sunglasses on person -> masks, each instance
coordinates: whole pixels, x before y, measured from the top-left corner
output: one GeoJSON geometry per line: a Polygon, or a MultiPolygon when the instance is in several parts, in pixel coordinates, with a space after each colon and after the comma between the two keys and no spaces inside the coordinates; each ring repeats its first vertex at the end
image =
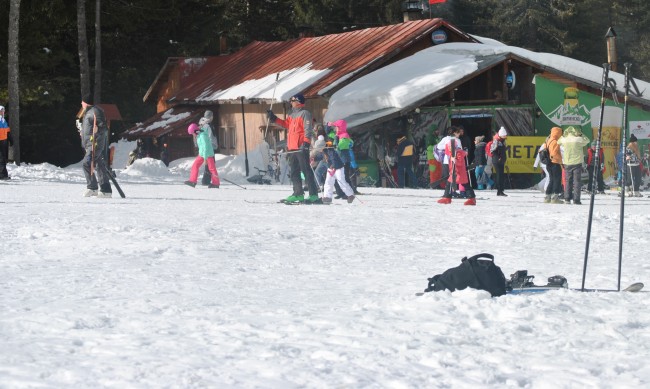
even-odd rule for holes
{"type": "Polygon", "coordinates": [[[293,102],[299,102],[299,100],[295,98],[292,98],[288,101],[293,102]]]}

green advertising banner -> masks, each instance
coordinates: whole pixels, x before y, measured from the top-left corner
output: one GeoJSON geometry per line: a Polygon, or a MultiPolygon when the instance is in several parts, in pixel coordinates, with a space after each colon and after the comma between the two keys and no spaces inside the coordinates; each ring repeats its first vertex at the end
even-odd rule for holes
{"type": "MultiPolygon", "coordinates": [[[[541,113],[535,123],[537,135],[548,135],[551,128],[556,126],[564,129],[571,125],[578,128],[588,137],[592,140],[596,138],[600,122],[600,96],[578,90],[577,88],[552,81],[537,74],[535,78],[535,98],[541,113]]],[[[616,157],[620,147],[623,118],[623,101],[616,102],[607,98],[603,118],[601,142],[605,157],[605,179],[617,172],[616,157]]],[[[628,110],[628,122],[635,122],[650,121],[650,113],[630,106],[628,110]]]]}

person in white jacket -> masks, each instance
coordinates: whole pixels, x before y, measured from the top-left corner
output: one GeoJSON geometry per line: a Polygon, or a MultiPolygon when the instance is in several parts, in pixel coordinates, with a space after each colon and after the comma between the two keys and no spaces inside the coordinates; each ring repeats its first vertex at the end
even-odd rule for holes
{"type": "Polygon", "coordinates": [[[544,173],[544,177],[537,185],[540,190],[545,193],[549,183],[549,173],[546,164],[541,161],[539,154],[540,151],[546,149],[545,142],[538,148],[538,152],[533,166],[535,168],[541,167],[544,173]]]}

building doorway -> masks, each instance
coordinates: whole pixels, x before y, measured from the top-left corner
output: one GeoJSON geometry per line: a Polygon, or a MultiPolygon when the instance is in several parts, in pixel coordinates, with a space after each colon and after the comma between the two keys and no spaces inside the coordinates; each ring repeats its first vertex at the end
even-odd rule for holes
{"type": "Polygon", "coordinates": [[[492,115],[486,114],[461,114],[459,115],[452,115],[451,122],[452,126],[461,126],[464,130],[464,139],[461,139],[464,148],[468,148],[468,162],[473,162],[475,149],[474,144],[474,140],[476,136],[485,136],[485,142],[487,143],[492,138],[492,115]]]}

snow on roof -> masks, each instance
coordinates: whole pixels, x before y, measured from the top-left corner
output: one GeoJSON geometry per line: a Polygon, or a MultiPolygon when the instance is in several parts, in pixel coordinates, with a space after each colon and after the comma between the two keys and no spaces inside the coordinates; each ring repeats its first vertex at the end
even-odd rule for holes
{"type": "MultiPolygon", "coordinates": [[[[535,63],[549,70],[564,73],[599,85],[602,79],[603,68],[570,58],[548,53],[537,53],[521,48],[504,45],[497,41],[485,40],[486,44],[470,43],[449,43],[425,49],[358,79],[333,94],[329,101],[329,107],[324,120],[333,121],[342,118],[348,120],[348,128],[366,123],[377,118],[377,113],[394,113],[419,101],[475,72],[487,58],[497,56],[515,55],[535,63]]],[[[610,71],[610,78],[615,79],[619,92],[624,92],[624,75],[610,71]]],[[[639,80],[634,80],[641,91],[650,90],[650,84],[639,80]]],[[[640,99],[650,103],[650,99],[645,96],[640,99]]]]}
{"type": "Polygon", "coordinates": [[[235,100],[244,95],[248,100],[255,99],[270,99],[275,98],[276,101],[288,101],[290,97],[299,92],[316,82],[331,71],[331,69],[312,69],[312,62],[299,67],[282,71],[277,74],[271,74],[259,79],[251,79],[225,89],[214,90],[208,86],[196,99],[196,101],[235,100]],[[278,79],[276,83],[276,76],[278,79]]]}
{"type": "Polygon", "coordinates": [[[133,128],[127,131],[124,136],[131,138],[145,134],[157,133],[160,130],[171,130],[176,123],[189,118],[192,114],[192,107],[186,107],[182,108],[174,107],[156,115],[155,115],[144,123],[139,123],[133,128]]]}

